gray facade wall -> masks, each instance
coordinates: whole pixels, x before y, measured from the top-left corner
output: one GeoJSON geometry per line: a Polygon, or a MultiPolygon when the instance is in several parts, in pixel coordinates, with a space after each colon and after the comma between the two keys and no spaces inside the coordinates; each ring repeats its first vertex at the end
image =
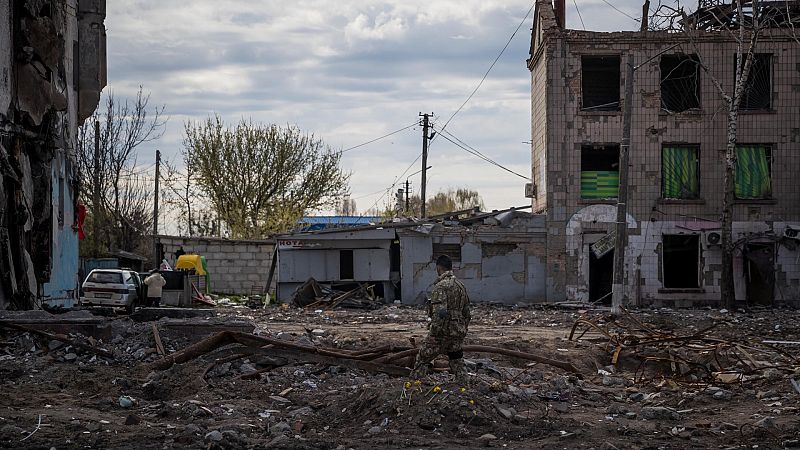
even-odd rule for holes
{"type": "MultiPolygon", "coordinates": [[[[602,33],[562,30],[553,24],[550,2],[538,2],[539,20],[546,31],[540,35],[534,33],[531,58],[532,96],[537,97],[544,87],[547,92],[546,116],[536,109],[532,117],[534,168],[546,153],[547,185],[542,197],[533,200],[534,207],[546,207],[548,223],[548,301],[587,300],[589,280],[587,254],[592,234],[608,232],[613,228],[615,201],[581,200],[581,144],[620,143],[622,136],[622,112],[581,112],[581,55],[621,55],[620,94],[624,97],[626,57],[632,53],[637,70],[634,90],[628,209],[630,242],[626,260],[627,298],[647,304],[716,304],[719,300],[721,248],[705,244],[706,231],[693,231],[694,223],[719,224],[723,194],[723,156],[726,142],[727,108],[708,75],[700,72],[701,110],[670,115],[661,109],[659,57],[646,61],[656,54],[697,53],[726,90],[733,87],[735,45],[723,33],[705,33],[697,38],[698,53],[684,37],[675,34],[626,32],[602,33]],[[700,199],[681,201],[661,199],[661,153],[663,145],[672,143],[699,144],[700,166],[700,199]],[[662,236],[666,234],[698,234],[701,240],[700,288],[691,292],[671,292],[663,287],[662,236]],[[544,140],[536,138],[543,128],[547,132],[544,140]],[[668,47],[679,42],[683,45],[668,51],[668,47]],[[542,69],[548,72],[545,80],[540,76],[542,69]]],[[[800,271],[797,245],[780,238],[786,225],[800,226],[800,186],[795,177],[800,171],[800,90],[796,89],[800,72],[800,46],[781,30],[767,32],[758,44],[757,52],[772,54],[772,105],[770,111],[744,112],[739,117],[738,143],[772,145],[772,199],[737,202],[734,207],[734,241],[750,239],[754,242],[775,243],[776,301],[800,301],[800,271]]],[[[734,267],[737,300],[746,300],[744,261],[739,253],[734,267]]]]}
{"type": "Polygon", "coordinates": [[[545,234],[545,215],[534,215],[515,218],[510,227],[481,225],[468,228],[464,227],[451,228],[438,226],[428,231],[423,228],[402,230],[398,232],[401,248],[401,287],[403,303],[416,304],[424,302],[437,278],[434,260],[437,256],[435,244],[461,245],[460,260],[454,261],[454,274],[464,282],[472,301],[513,304],[542,302],[546,299],[545,234]]]}
{"type": "MultiPolygon", "coordinates": [[[[214,238],[159,236],[158,241],[163,247],[165,258],[173,268],[176,262],[175,253],[181,246],[186,254],[197,254],[205,257],[209,274],[211,278],[211,291],[215,293],[241,295],[259,294],[263,296],[267,289],[266,285],[275,246],[274,241],[250,240],[233,240],[214,238]]],[[[275,277],[268,291],[274,291],[275,285],[275,277]]]]}

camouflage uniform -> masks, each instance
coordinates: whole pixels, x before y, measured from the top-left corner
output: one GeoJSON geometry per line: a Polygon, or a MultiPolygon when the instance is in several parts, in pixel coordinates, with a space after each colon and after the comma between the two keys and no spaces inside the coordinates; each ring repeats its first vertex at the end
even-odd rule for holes
{"type": "Polygon", "coordinates": [[[463,361],[462,342],[467,333],[468,325],[471,318],[469,300],[464,284],[455,277],[451,271],[446,271],[440,275],[432,291],[428,308],[428,314],[431,319],[428,337],[422,344],[417,355],[412,377],[418,379],[426,374],[427,366],[440,354],[447,354],[451,373],[455,375],[457,382],[466,384],[467,378],[463,361]]]}

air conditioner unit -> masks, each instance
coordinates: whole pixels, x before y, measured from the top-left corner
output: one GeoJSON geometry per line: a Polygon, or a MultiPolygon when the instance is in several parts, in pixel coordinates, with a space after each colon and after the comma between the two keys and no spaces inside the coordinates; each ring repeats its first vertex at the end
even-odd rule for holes
{"type": "Polygon", "coordinates": [[[536,184],[534,183],[526,183],[525,186],[525,197],[528,198],[533,198],[537,195],[536,188],[536,184]]]}
{"type": "Polygon", "coordinates": [[[783,232],[783,236],[787,238],[798,240],[800,240],[800,229],[787,226],[784,230],[783,232]]]}
{"type": "Polygon", "coordinates": [[[721,234],[718,232],[709,232],[705,234],[706,245],[711,246],[720,246],[721,244],[721,234]]]}

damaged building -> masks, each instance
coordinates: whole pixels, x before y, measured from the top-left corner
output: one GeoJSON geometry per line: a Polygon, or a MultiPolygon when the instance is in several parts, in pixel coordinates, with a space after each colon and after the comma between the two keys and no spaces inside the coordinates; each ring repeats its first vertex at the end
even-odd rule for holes
{"type": "Polygon", "coordinates": [[[510,303],[531,303],[544,301],[545,272],[544,256],[545,246],[545,217],[512,209],[505,211],[479,214],[457,220],[430,220],[387,223],[356,228],[297,233],[277,237],[278,253],[278,301],[288,302],[295,291],[311,278],[341,290],[348,290],[361,284],[374,286],[375,295],[389,302],[397,300],[405,304],[421,304],[436,280],[435,257],[447,254],[453,261],[453,271],[464,283],[472,299],[481,302],[510,303]]]}
{"type": "Polygon", "coordinates": [[[105,0],[0,0],[0,168],[4,176],[0,188],[0,275],[2,282],[0,293],[0,309],[28,309],[44,305],[72,306],[78,295],[78,199],[76,145],[78,127],[95,109],[106,80],[105,31],[105,0]]]}
{"type": "MultiPolygon", "coordinates": [[[[632,101],[632,119],[627,206],[629,241],[625,264],[625,295],[631,304],[682,306],[719,305],[721,291],[721,219],[723,199],[723,161],[727,139],[727,106],[715,86],[712,77],[731,92],[735,81],[736,42],[725,27],[698,26],[692,40],[683,32],[648,31],[646,14],[642,31],[597,32],[566,29],[564,0],[541,0],[536,3],[528,68],[531,74],[532,114],[532,184],[527,188],[535,212],[546,214],[547,242],[547,300],[610,301],[615,221],[624,102],[632,101]],[[623,96],[628,56],[636,67],[633,99],[623,96]],[[701,57],[710,73],[700,69],[701,57]]],[[[736,300],[753,305],[799,304],[800,298],[800,185],[794,177],[800,172],[800,46],[788,27],[764,28],[756,47],[752,72],[746,83],[738,124],[735,199],[733,207],[734,273],[736,300]]],[[[697,18],[707,21],[731,11],[729,2],[703,1],[697,18]]],[[[788,2],[786,7],[798,12],[797,2],[788,2]]],[[[777,8],[786,2],[761,2],[777,8]]]]}

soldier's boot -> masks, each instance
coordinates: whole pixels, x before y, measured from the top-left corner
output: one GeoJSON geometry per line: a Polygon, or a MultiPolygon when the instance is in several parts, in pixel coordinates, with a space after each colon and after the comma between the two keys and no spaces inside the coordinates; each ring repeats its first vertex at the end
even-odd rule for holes
{"type": "Polygon", "coordinates": [[[417,380],[421,380],[427,373],[428,363],[418,356],[417,356],[414,367],[410,375],[411,379],[417,380]]]}
{"type": "Polygon", "coordinates": [[[450,359],[449,364],[450,372],[454,375],[456,383],[461,387],[468,387],[469,383],[469,379],[464,364],[463,358],[459,358],[455,359],[450,359]]]}

